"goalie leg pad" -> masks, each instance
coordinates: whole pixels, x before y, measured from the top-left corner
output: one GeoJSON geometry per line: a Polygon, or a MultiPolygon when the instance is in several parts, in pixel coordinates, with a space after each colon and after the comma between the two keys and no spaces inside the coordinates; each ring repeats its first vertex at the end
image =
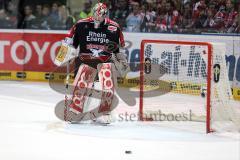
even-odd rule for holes
{"type": "Polygon", "coordinates": [[[70,111],[71,111],[77,114],[79,113],[83,113],[84,105],[84,104],[87,100],[91,91],[95,77],[97,73],[97,71],[96,69],[84,64],[82,64],[79,68],[78,72],[73,83],[73,84],[75,87],[73,93],[72,102],[70,106],[70,111]]]}
{"type": "Polygon", "coordinates": [[[114,102],[114,95],[116,87],[117,82],[116,80],[115,69],[114,64],[110,63],[103,63],[98,65],[98,72],[100,84],[102,85],[102,91],[101,100],[98,112],[101,113],[107,112],[107,113],[111,111],[112,110],[111,108],[114,102]]]}

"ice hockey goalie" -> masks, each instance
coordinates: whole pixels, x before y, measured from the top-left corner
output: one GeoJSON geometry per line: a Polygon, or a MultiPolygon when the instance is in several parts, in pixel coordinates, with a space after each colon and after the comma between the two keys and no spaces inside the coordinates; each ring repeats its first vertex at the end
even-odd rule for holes
{"type": "MultiPolygon", "coordinates": [[[[98,105],[98,113],[103,113],[101,117],[97,117],[96,115],[92,115],[92,120],[102,123],[111,123],[111,118],[110,109],[114,102],[114,95],[116,87],[116,70],[122,77],[126,74],[128,67],[125,55],[120,52],[120,47],[124,47],[124,37],[118,24],[107,17],[107,6],[102,3],[97,3],[93,8],[93,16],[79,21],[73,26],[68,35],[62,42],[61,48],[55,60],[55,65],[61,65],[75,57],[75,68],[76,66],[75,78],[73,84],[74,87],[71,104],[68,106],[72,116],[76,116],[84,112],[91,105],[92,87],[97,86],[99,90],[103,91],[99,99],[98,105]],[[96,86],[96,76],[99,82],[96,86]],[[79,52],[75,51],[79,46],[79,52]]],[[[71,117],[68,121],[75,121],[71,117]]]]}

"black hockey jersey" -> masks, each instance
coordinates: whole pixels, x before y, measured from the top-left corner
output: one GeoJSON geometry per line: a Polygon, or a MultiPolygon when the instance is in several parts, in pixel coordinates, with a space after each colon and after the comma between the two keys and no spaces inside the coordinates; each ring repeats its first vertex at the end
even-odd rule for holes
{"type": "Polygon", "coordinates": [[[91,63],[98,62],[96,63],[104,62],[108,62],[110,58],[112,53],[116,53],[115,54],[119,52],[119,47],[123,47],[125,42],[124,41],[123,33],[122,32],[118,24],[108,18],[107,18],[102,22],[98,28],[94,28],[94,21],[92,17],[88,17],[90,18],[83,19],[79,21],[74,25],[70,31],[68,36],[73,38],[73,46],[76,48],[80,47],[79,52],[79,56],[83,64],[84,63],[91,63]]]}

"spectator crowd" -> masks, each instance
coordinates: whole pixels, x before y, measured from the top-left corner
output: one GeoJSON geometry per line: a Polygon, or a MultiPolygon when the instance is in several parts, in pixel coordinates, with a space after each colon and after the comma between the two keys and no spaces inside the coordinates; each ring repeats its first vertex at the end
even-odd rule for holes
{"type": "Polygon", "coordinates": [[[118,4],[112,5],[112,9],[114,12],[110,13],[110,17],[117,21],[126,31],[135,32],[177,33],[201,33],[205,32],[218,33],[239,33],[240,29],[240,0],[173,0],[150,0],[140,1],[142,0],[134,1],[118,0],[118,4]]]}
{"type": "MultiPolygon", "coordinates": [[[[144,32],[167,33],[201,33],[205,32],[209,33],[239,33],[240,29],[240,0],[110,0],[105,2],[109,8],[109,17],[118,22],[124,31],[133,32],[144,32]]],[[[4,7],[0,6],[0,28],[14,28],[37,29],[44,29],[48,30],[52,29],[59,30],[67,30],[80,19],[86,18],[92,15],[91,7],[93,6],[92,1],[85,1],[82,11],[77,11],[72,14],[70,8],[65,5],[55,2],[50,5],[48,4],[38,4],[34,6],[28,5],[24,5],[23,12],[20,16],[16,7],[14,4],[14,0],[10,0],[4,7]]]]}
{"type": "Polygon", "coordinates": [[[51,4],[52,5],[46,4],[40,4],[40,3],[33,6],[26,4],[23,8],[19,10],[17,3],[16,5],[17,0],[9,0],[2,5],[0,4],[0,28],[7,28],[7,29],[11,28],[30,29],[59,30],[66,30],[71,28],[76,21],[76,19],[71,15],[70,8],[57,2],[57,1],[51,4]]]}

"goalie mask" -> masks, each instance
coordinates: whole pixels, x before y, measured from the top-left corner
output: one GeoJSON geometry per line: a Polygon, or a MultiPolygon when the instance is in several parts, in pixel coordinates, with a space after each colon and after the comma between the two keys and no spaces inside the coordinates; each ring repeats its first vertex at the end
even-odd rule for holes
{"type": "Polygon", "coordinates": [[[93,14],[94,24],[94,28],[99,28],[100,24],[103,22],[107,15],[107,12],[108,10],[106,5],[102,3],[97,3],[93,8],[93,14]]]}

